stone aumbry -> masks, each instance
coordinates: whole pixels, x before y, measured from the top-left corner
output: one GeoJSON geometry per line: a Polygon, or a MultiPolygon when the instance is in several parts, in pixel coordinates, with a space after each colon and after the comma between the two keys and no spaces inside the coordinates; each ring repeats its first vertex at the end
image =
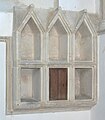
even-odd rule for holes
{"type": "Polygon", "coordinates": [[[33,5],[20,7],[14,7],[13,22],[14,20],[13,27],[13,35],[12,40],[10,43],[12,47],[9,48],[9,51],[13,51],[8,53],[8,55],[12,61],[11,66],[7,67],[8,73],[11,69],[11,76],[7,85],[7,114],[14,114],[42,112],[48,112],[74,110],[85,110],[89,109],[95,105],[97,101],[97,41],[98,21],[97,16],[93,14],[90,14],[85,10],[79,12],[62,10],[55,1],[55,6],[58,6],[53,9],[36,9],[33,5]],[[54,72],[55,78],[53,78],[53,74],[52,70],[60,74],[63,73],[66,79],[66,84],[61,77],[57,78],[54,72]],[[61,82],[59,83],[52,83],[56,78],[61,82]],[[53,92],[54,88],[53,89],[54,84],[59,89],[53,92]],[[54,94],[58,92],[58,95],[54,94]],[[65,93],[62,91],[66,91],[65,93]],[[51,96],[51,98],[48,97],[51,96]]]}

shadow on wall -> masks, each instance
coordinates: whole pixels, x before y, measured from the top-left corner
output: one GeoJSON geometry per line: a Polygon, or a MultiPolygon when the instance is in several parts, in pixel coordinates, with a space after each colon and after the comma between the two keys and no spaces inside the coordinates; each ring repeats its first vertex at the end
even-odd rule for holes
{"type": "Polygon", "coordinates": [[[99,38],[99,49],[100,47],[99,54],[99,99],[97,104],[91,111],[91,120],[104,120],[105,118],[105,35],[101,35],[99,38]]]}

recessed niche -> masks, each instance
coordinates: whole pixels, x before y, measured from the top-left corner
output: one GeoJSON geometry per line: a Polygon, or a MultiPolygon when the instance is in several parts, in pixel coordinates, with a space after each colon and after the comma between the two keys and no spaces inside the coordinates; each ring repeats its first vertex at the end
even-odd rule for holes
{"type": "Polygon", "coordinates": [[[75,98],[78,100],[91,99],[92,97],[92,68],[76,68],[75,71],[75,98]]]}
{"type": "Polygon", "coordinates": [[[68,39],[67,41],[68,38],[67,33],[60,21],[61,20],[57,20],[53,27],[52,28],[49,33],[49,60],[54,61],[66,61],[67,59],[67,43],[68,39]]]}
{"type": "Polygon", "coordinates": [[[67,100],[67,68],[50,68],[49,71],[49,100],[67,100]]]}
{"type": "Polygon", "coordinates": [[[38,68],[34,68],[36,69],[21,69],[21,102],[37,102],[41,100],[41,78],[40,69],[38,68]]]}
{"type": "Polygon", "coordinates": [[[40,57],[41,53],[41,36],[40,32],[33,19],[31,17],[23,29],[21,33],[20,48],[19,46],[21,60],[39,60],[41,56],[40,57]]]}
{"type": "Polygon", "coordinates": [[[76,33],[75,42],[75,60],[80,61],[92,61],[92,35],[90,31],[85,22],[83,22],[79,28],[76,33]]]}

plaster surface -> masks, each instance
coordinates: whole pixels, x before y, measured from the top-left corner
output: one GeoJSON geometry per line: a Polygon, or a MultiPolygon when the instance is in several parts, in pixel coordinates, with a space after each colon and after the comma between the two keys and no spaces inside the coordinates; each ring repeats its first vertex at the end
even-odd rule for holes
{"type": "MultiPolygon", "coordinates": [[[[45,8],[43,9],[53,8],[54,6],[54,1],[57,1],[55,0],[40,0],[40,3],[39,0],[0,0],[0,11],[10,11],[8,12],[12,11],[12,7],[16,5],[21,5],[19,6],[23,5],[27,5],[34,4],[36,8],[45,8]]],[[[67,10],[80,11],[84,9],[88,9],[86,10],[90,13],[95,13],[96,11],[96,0],[88,0],[88,3],[87,0],[59,0],[59,6],[63,7],[62,8],[62,9],[67,10]]]]}
{"type": "Polygon", "coordinates": [[[98,80],[99,84],[98,88],[99,87],[98,103],[97,104],[91,111],[91,120],[103,120],[105,117],[105,78],[104,80],[105,76],[105,34],[101,35],[100,35],[98,43],[99,45],[99,79],[98,80]]]}
{"type": "Polygon", "coordinates": [[[0,12],[0,36],[12,36],[12,32],[13,20],[13,13],[10,13],[0,12]]]}

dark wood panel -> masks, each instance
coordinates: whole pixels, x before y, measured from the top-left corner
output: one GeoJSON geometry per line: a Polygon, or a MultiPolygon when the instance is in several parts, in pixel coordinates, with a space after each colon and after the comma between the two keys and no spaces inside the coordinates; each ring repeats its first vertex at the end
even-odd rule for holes
{"type": "Polygon", "coordinates": [[[52,100],[66,100],[67,98],[67,69],[65,68],[50,68],[49,71],[49,99],[52,100]]]}
{"type": "Polygon", "coordinates": [[[50,69],[49,72],[49,99],[52,100],[57,100],[58,98],[57,99],[58,95],[58,71],[55,69],[50,69]]]}
{"type": "Polygon", "coordinates": [[[66,100],[67,98],[67,69],[59,69],[58,73],[59,71],[59,89],[58,93],[59,93],[58,99],[62,100],[66,100]]]}

